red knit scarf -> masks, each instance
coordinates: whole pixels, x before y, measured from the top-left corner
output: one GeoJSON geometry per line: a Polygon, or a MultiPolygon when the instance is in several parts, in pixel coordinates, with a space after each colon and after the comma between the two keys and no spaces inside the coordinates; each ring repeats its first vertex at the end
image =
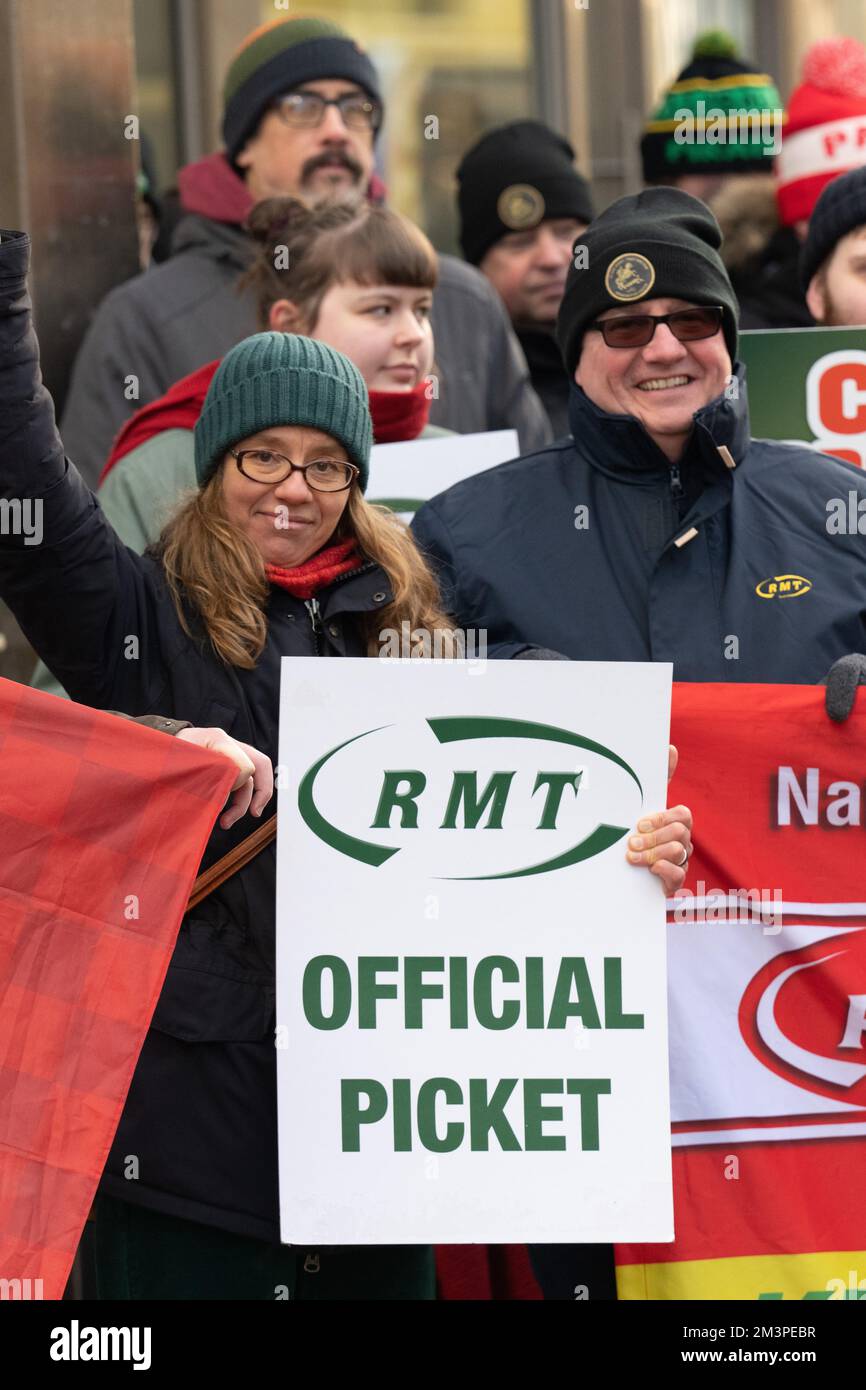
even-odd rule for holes
{"type": "Polygon", "coordinates": [[[418,438],[428,422],[431,402],[427,393],[427,379],[406,392],[369,390],[369,395],[375,442],[378,444],[409,441],[418,438]]]}
{"type": "MultiPolygon", "coordinates": [[[[215,360],[179,381],[166,394],[137,412],[121,428],[100,479],[101,484],[119,461],[142,443],[166,430],[175,429],[192,430],[199,416],[211,381],[220,363],[215,360]]],[[[375,443],[405,442],[418,438],[428,421],[431,402],[427,397],[427,379],[408,392],[391,392],[369,391],[375,443]]]]}
{"type": "Polygon", "coordinates": [[[326,547],[299,566],[288,568],[266,563],[265,569],[268,580],[300,599],[309,599],[339,577],[357,568],[362,562],[363,558],[354,537],[342,542],[326,547]]]}

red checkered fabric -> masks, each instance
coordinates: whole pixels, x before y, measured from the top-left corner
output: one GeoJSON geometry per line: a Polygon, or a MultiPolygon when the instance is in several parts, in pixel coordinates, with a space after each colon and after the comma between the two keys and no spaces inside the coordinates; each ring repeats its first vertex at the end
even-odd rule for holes
{"type": "Polygon", "coordinates": [[[207,839],[234,780],[234,768],[223,758],[125,720],[0,680],[0,1281],[31,1280],[31,1297],[61,1298],[164,979],[182,917],[207,839]]]}

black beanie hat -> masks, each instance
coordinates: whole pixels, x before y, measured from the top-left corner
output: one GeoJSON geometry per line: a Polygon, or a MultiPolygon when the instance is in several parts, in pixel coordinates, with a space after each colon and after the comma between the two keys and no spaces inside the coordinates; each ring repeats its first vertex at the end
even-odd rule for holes
{"type": "Polygon", "coordinates": [[[697,37],[690,61],[667,91],[647,123],[641,145],[644,183],[671,184],[677,177],[690,174],[737,174],[773,172],[770,158],[783,115],[781,98],[772,78],[739,60],[734,40],[723,31],[712,30],[697,37]],[[756,112],[756,120],[725,141],[695,140],[678,144],[673,135],[686,112],[696,133],[705,132],[707,117],[714,125],[729,112],[756,112]],[[763,112],[766,118],[762,128],[759,114],[763,112]]]}
{"type": "Polygon", "coordinates": [[[465,156],[456,174],[459,184],[460,241],[466,261],[478,266],[491,246],[509,233],[533,229],[546,219],[571,218],[588,224],[594,216],[589,185],[574,166],[575,152],[567,140],[539,121],[525,120],[502,126],[486,134],[465,156]]]}
{"type": "Polygon", "coordinates": [[[857,227],[866,226],[866,165],[862,165],[835,179],[826,186],[816,204],[809,223],[808,234],[801,253],[800,266],[801,285],[805,294],[813,277],[833,251],[838,241],[857,227]]]}
{"type": "Polygon", "coordinates": [[[618,199],[575,240],[574,254],[558,318],[557,337],[570,377],[574,374],[586,329],[604,310],[638,303],[645,298],[678,298],[694,304],[718,304],[724,308],[723,330],[732,362],[737,355],[738,304],[726,269],[719,255],[723,235],[713,214],[703,202],[677,189],[660,187],[618,199]]]}

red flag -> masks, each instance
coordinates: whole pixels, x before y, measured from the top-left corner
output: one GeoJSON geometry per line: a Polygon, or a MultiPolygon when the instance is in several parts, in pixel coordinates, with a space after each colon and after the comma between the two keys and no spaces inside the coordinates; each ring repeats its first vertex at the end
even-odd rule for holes
{"type": "MultiPolygon", "coordinates": [[[[820,686],[674,685],[671,736],[681,755],[667,804],[686,803],[695,813],[695,850],[683,898],[670,901],[668,943],[675,1229],[673,1244],[616,1245],[618,1295],[622,1299],[866,1299],[866,1188],[860,1180],[866,1150],[866,696],[844,724],[828,719],[820,686]]],[[[438,1251],[442,1297],[535,1297],[512,1248],[444,1247],[438,1251]],[[488,1269],[494,1258],[507,1262],[513,1276],[506,1294],[494,1291],[488,1269]]]]}
{"type": "Polygon", "coordinates": [[[223,758],[125,720],[0,680],[0,1280],[13,1297],[61,1298],[164,979],[189,894],[210,833],[234,779],[234,768],[223,758]]]}
{"type": "Polygon", "coordinates": [[[683,897],[669,903],[668,955],[675,1237],[673,1245],[619,1245],[616,1250],[620,1299],[860,1299],[866,1296],[866,1189],[859,1178],[866,1156],[866,787],[866,701],[840,726],[827,718],[821,687],[675,685],[671,730],[681,758],[668,803],[686,802],[694,811],[696,849],[683,897]]]}

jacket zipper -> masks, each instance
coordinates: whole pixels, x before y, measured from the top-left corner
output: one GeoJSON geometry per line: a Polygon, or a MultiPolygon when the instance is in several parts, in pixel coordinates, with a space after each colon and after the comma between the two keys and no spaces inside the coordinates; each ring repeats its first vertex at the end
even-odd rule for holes
{"type": "Polygon", "coordinates": [[[670,485],[672,496],[677,499],[681,498],[685,495],[685,491],[683,487],[679,465],[673,462],[670,467],[670,485]]]}
{"type": "Polygon", "coordinates": [[[336,578],[329,587],[331,589],[375,567],[375,562],[371,561],[365,561],[361,566],[336,578]]]}
{"type": "Polygon", "coordinates": [[[319,636],[323,629],[321,618],[321,614],[318,599],[314,597],[312,599],[303,601],[310,617],[314,636],[315,652],[319,656],[319,636]]]}
{"type": "MultiPolygon", "coordinates": [[[[319,637],[324,631],[324,626],[318,598],[314,597],[309,600],[304,600],[304,605],[308,611],[314,636],[315,654],[320,655],[320,648],[319,637]]],[[[330,587],[332,589],[338,585],[374,568],[374,562],[368,560],[356,569],[351,571],[335,580],[330,587]]]]}

